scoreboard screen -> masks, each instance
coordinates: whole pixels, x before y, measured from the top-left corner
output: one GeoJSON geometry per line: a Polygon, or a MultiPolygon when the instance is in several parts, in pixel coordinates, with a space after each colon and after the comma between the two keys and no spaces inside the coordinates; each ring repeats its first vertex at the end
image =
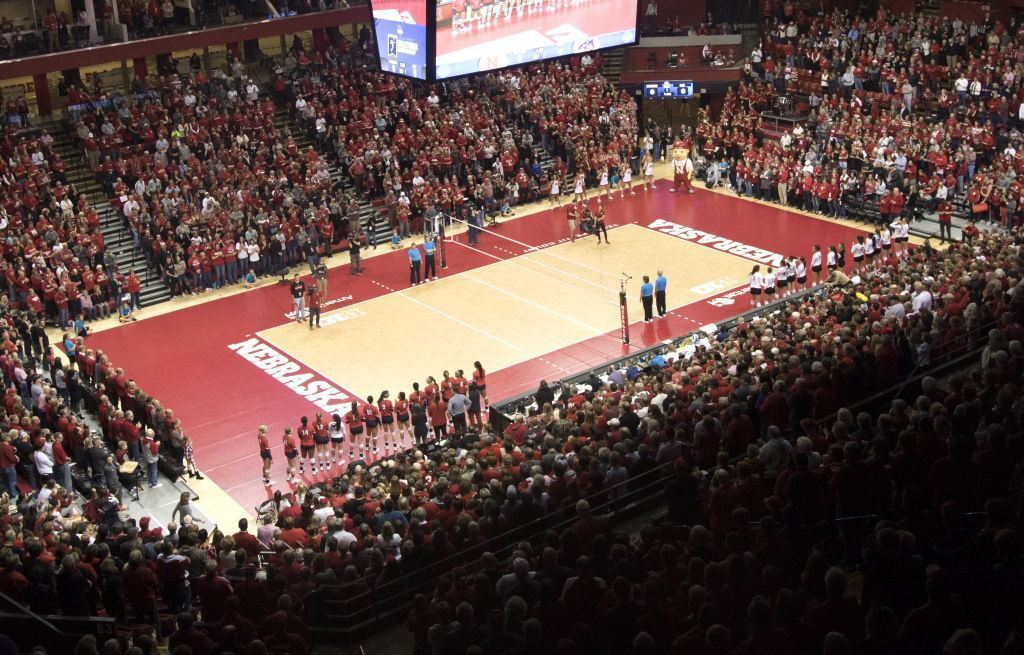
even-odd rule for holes
{"type": "Polygon", "coordinates": [[[676,81],[664,80],[666,81],[648,82],[644,82],[644,88],[643,97],[653,99],[659,98],[676,99],[683,99],[692,97],[694,92],[694,83],[691,81],[676,81]]]}

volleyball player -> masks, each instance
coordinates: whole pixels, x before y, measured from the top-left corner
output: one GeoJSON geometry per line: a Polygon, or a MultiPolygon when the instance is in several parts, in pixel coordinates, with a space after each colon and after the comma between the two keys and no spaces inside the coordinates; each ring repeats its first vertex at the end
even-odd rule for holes
{"type": "Polygon", "coordinates": [[[314,464],[319,463],[322,470],[327,471],[330,467],[330,438],[328,429],[322,412],[317,412],[312,429],[315,447],[315,457],[314,464]]]}
{"type": "Polygon", "coordinates": [[[313,433],[308,424],[308,417],[304,416],[300,418],[300,425],[297,430],[301,452],[301,457],[299,465],[300,475],[304,475],[305,469],[305,462],[308,460],[311,464],[312,473],[316,475],[315,448],[315,443],[313,437],[313,433]]]}
{"type": "Polygon", "coordinates": [[[599,243],[601,243],[601,235],[604,234],[604,243],[609,244],[605,218],[605,210],[602,201],[598,197],[596,210],[594,213],[595,222],[594,229],[594,233],[597,238],[599,243]]]}
{"type": "Polygon", "coordinates": [[[748,281],[750,294],[751,307],[759,307],[761,304],[761,286],[760,265],[754,265],[748,277],[748,281]]]}
{"type": "Polygon", "coordinates": [[[393,404],[389,397],[389,391],[383,390],[378,399],[378,407],[382,429],[384,436],[384,445],[385,449],[391,448],[391,442],[395,442],[395,447],[397,447],[397,442],[394,435],[394,409],[393,404]]]}
{"type": "Polygon", "coordinates": [[[854,263],[853,273],[858,273],[862,270],[865,256],[864,236],[857,236],[851,247],[851,252],[854,263]]]}
{"type": "Polygon", "coordinates": [[[651,152],[646,152],[641,162],[641,167],[644,179],[644,191],[647,192],[649,187],[656,190],[656,185],[654,181],[654,161],[650,153],[651,152]]]}
{"type": "Polygon", "coordinates": [[[560,207],[560,198],[561,194],[560,187],[560,177],[556,170],[552,175],[549,198],[549,205],[554,204],[555,206],[560,207]]]}
{"type": "Polygon", "coordinates": [[[287,462],[287,480],[290,484],[295,482],[295,473],[296,467],[299,457],[299,452],[298,443],[290,427],[286,427],[283,436],[284,451],[287,462]]]}
{"type": "Polygon", "coordinates": [[[483,408],[487,410],[486,377],[486,373],[479,360],[473,363],[474,369],[472,373],[472,378],[475,383],[481,395],[483,408]]]}
{"type": "Polygon", "coordinates": [[[619,165],[619,172],[621,179],[621,183],[619,187],[620,193],[620,199],[624,198],[624,193],[627,188],[632,196],[636,195],[632,187],[632,173],[631,168],[628,162],[624,161],[619,165]]]}
{"type": "MultiPolygon", "coordinates": [[[[350,461],[354,459],[354,454],[355,444],[359,436],[364,434],[363,418],[360,413],[357,402],[351,402],[350,411],[344,415],[344,421],[347,427],[349,436],[349,457],[350,461]]],[[[363,450],[366,451],[365,440],[363,450]]]]}
{"type": "Polygon", "coordinates": [[[367,404],[363,412],[363,415],[366,428],[366,440],[363,441],[367,448],[372,444],[372,451],[375,455],[379,452],[378,447],[378,431],[380,423],[380,416],[379,411],[374,403],[374,398],[372,395],[367,397],[367,404]]]}
{"type": "Polygon", "coordinates": [[[399,392],[397,401],[395,403],[395,409],[398,438],[403,445],[405,442],[407,433],[410,431],[410,404],[406,397],[405,391],[399,392]]]}
{"type": "Polygon", "coordinates": [[[265,486],[269,486],[274,483],[270,478],[270,471],[272,464],[272,455],[269,442],[268,428],[265,424],[258,427],[258,441],[259,451],[262,463],[263,473],[263,481],[265,486]]]}
{"type": "Polygon", "coordinates": [[[879,238],[882,251],[882,255],[883,261],[888,258],[892,249],[892,233],[890,230],[888,225],[884,225],[879,232],[879,238]]]}
{"type": "Polygon", "coordinates": [[[892,230],[892,236],[895,252],[898,258],[902,258],[906,247],[905,245],[909,239],[909,225],[904,217],[899,217],[891,224],[892,230]]]}
{"type": "Polygon", "coordinates": [[[865,253],[865,266],[866,270],[872,269],[875,256],[875,244],[873,235],[869,233],[865,239],[864,237],[865,253]]]}
{"type": "Polygon", "coordinates": [[[797,261],[795,271],[797,284],[797,288],[802,289],[806,288],[807,284],[807,267],[805,257],[800,257],[797,261]]]}
{"type": "Polygon", "coordinates": [[[764,304],[767,305],[771,304],[775,297],[775,293],[777,277],[772,267],[769,266],[762,278],[762,286],[764,298],[764,304]]]}
{"type": "Polygon", "coordinates": [[[813,283],[817,283],[821,280],[822,260],[821,245],[814,245],[811,260],[811,268],[813,276],[813,283]]]}
{"type": "Polygon", "coordinates": [[[343,462],[343,448],[345,436],[345,427],[340,415],[336,413],[332,415],[332,421],[328,426],[328,431],[331,447],[331,467],[336,463],[342,466],[343,462]]]}

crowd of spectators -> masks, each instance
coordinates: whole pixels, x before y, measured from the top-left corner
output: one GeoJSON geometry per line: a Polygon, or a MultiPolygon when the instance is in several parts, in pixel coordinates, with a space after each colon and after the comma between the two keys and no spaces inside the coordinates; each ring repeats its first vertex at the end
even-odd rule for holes
{"type": "Polygon", "coordinates": [[[965,24],[958,19],[887,14],[883,9],[870,19],[839,12],[814,17],[797,9],[785,18],[768,18],[763,43],[752,52],[747,82],[727,98],[720,118],[703,124],[698,134],[701,154],[728,167],[733,188],[812,210],[818,198],[839,201],[825,204],[828,212],[842,216],[847,205],[866,206],[876,220],[911,210],[934,211],[946,201],[962,204],[972,219],[1011,225],[1020,223],[1021,209],[1019,108],[1024,94],[1015,66],[1021,35],[1016,24],[965,24]],[[808,113],[808,120],[791,131],[771,129],[760,113],[786,113],[808,113]]]}
{"type": "Polygon", "coordinates": [[[548,197],[553,179],[558,177],[563,194],[578,173],[584,173],[587,184],[596,184],[602,167],[628,162],[638,169],[636,105],[625,91],[616,90],[600,73],[603,63],[601,55],[576,57],[427,86],[354,65],[344,45],[310,55],[309,65],[303,67],[304,52],[294,53],[277,71],[272,86],[276,98],[293,106],[295,121],[323,148],[358,195],[370,199],[378,208],[377,222],[386,220],[390,227],[401,228],[407,223],[418,224],[429,208],[458,216],[474,206],[491,210],[548,197]]]}
{"type": "Polygon", "coordinates": [[[128,226],[136,247],[176,294],[195,293],[240,282],[251,269],[258,276],[276,272],[284,266],[308,262],[313,266],[323,247],[329,254],[333,231],[327,207],[332,184],[327,164],[313,148],[300,149],[288,132],[275,126],[275,102],[265,97],[237,59],[231,58],[226,70],[216,70],[210,78],[198,65],[185,74],[173,73],[150,84],[137,78],[130,95],[113,94],[108,102],[83,104],[74,128],[84,154],[128,226]]]}
{"type": "Polygon", "coordinates": [[[45,130],[11,123],[5,126],[0,146],[0,176],[4,180],[0,197],[0,234],[3,238],[3,253],[0,266],[6,288],[0,299],[3,309],[19,314],[19,321],[50,323],[61,329],[70,329],[77,318],[87,321],[107,315],[115,310],[122,292],[137,282],[137,278],[123,274],[106,248],[97,211],[67,178],[67,164],[54,149],[54,137],[45,130]]]}
{"type": "Polygon", "coordinates": [[[385,75],[364,65],[370,34],[364,30],[356,44],[347,41],[310,53],[297,37],[265,93],[235,58],[208,78],[195,56],[187,73],[170,72],[151,84],[137,78],[131,94],[85,94],[78,88],[69,89],[69,104],[76,107],[74,131],[85,156],[129,226],[135,246],[178,295],[241,282],[251,267],[257,276],[308,262],[312,268],[344,238],[374,239],[378,225],[400,228],[403,237],[420,228],[429,209],[459,215],[463,207],[506,212],[519,203],[547,195],[552,177],[584,175],[595,185],[602,167],[627,160],[637,167],[635,102],[599,76],[600,57],[583,57],[431,88],[385,75]],[[277,129],[274,114],[281,105],[290,105],[298,129],[307,130],[315,147],[299,148],[289,128],[277,129]],[[366,199],[375,203],[377,211],[365,225],[361,216],[366,199]],[[540,166],[541,152],[555,159],[548,170],[540,166]],[[344,185],[332,177],[328,162],[336,164],[344,185]]]}

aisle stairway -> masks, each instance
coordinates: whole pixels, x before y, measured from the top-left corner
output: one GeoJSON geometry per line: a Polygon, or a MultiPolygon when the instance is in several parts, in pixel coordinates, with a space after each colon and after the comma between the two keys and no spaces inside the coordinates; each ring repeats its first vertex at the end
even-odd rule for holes
{"type": "Polygon", "coordinates": [[[38,126],[49,131],[55,139],[53,148],[64,160],[67,165],[66,174],[70,183],[86,196],[100,217],[100,228],[105,240],[107,252],[113,253],[119,272],[126,274],[134,269],[141,282],[140,300],[144,307],[169,299],[172,294],[155,271],[147,266],[140,250],[133,248],[132,237],[122,214],[112,205],[101,184],[87,164],[75,141],[64,125],[57,123],[48,123],[38,126]]]}

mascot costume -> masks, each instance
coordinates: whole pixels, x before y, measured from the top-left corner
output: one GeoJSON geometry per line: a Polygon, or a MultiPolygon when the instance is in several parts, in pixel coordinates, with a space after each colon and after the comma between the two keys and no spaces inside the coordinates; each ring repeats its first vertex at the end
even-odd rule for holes
{"type": "Polygon", "coordinates": [[[681,186],[689,193],[694,193],[690,180],[693,173],[693,164],[689,156],[692,145],[689,139],[682,139],[675,142],[672,149],[672,167],[674,178],[674,182],[671,191],[676,192],[681,186]]]}

